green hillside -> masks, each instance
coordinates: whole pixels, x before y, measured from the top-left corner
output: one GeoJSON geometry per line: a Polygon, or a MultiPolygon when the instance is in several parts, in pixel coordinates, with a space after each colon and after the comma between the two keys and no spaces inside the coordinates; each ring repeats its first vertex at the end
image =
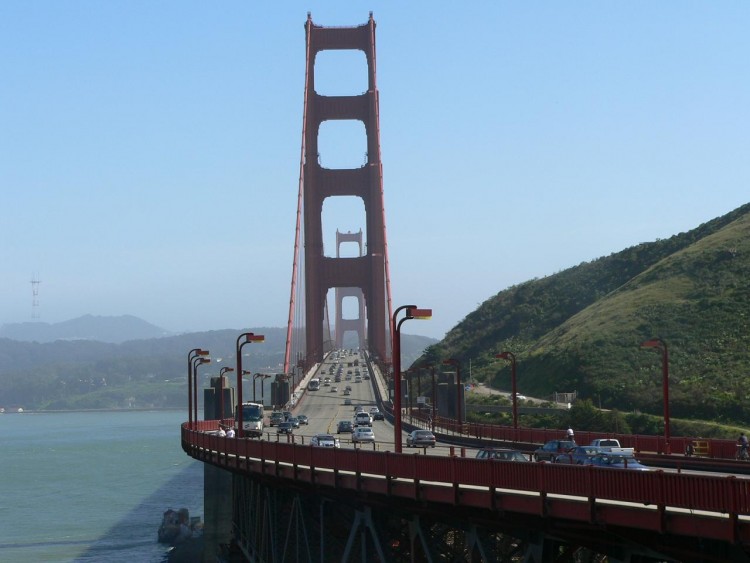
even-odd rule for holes
{"type": "Polygon", "coordinates": [[[524,394],[546,397],[553,393],[574,391],[601,407],[662,413],[661,355],[655,349],[641,349],[640,342],[658,336],[668,343],[670,358],[670,405],[673,416],[750,423],[750,409],[747,405],[750,359],[750,203],[722,217],[668,239],[639,245],[553,275],[509,288],[490,298],[461,322],[438,344],[429,348],[417,364],[454,357],[472,365],[472,376],[508,390],[510,384],[509,365],[493,356],[506,349],[516,354],[519,391],[524,394]]]}

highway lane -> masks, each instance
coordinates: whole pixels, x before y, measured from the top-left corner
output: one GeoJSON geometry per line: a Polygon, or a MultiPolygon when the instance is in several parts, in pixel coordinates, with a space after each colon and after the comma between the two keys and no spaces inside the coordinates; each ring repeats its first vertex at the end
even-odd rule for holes
{"type": "MultiPolygon", "coordinates": [[[[331,353],[319,367],[315,376],[321,380],[321,388],[316,391],[307,390],[293,411],[295,415],[304,413],[309,419],[309,425],[301,427],[294,432],[298,442],[303,436],[306,443],[315,433],[332,433],[341,439],[342,448],[351,445],[351,436],[347,433],[337,434],[337,423],[342,420],[353,421],[356,406],[363,406],[368,413],[372,406],[377,406],[371,380],[356,381],[357,370],[363,378],[367,371],[366,363],[363,355],[358,352],[347,354],[339,351],[339,354],[331,353]],[[351,386],[350,395],[344,395],[346,386],[351,386]],[[341,378],[340,382],[334,381],[338,372],[341,378]],[[323,380],[330,377],[330,384],[326,385],[323,380]],[[356,360],[359,366],[353,366],[356,360]],[[347,405],[347,398],[351,404],[347,405]]],[[[373,431],[375,435],[377,449],[392,450],[393,427],[383,421],[373,421],[373,431]]]]}
{"type": "MultiPolygon", "coordinates": [[[[309,419],[309,425],[301,427],[295,431],[295,441],[307,443],[315,433],[329,433],[339,438],[342,447],[353,447],[350,433],[337,434],[337,423],[342,420],[353,421],[356,407],[361,405],[368,413],[370,408],[377,405],[373,386],[375,374],[367,374],[367,364],[363,354],[355,351],[348,354],[332,352],[319,367],[314,377],[321,379],[321,388],[317,391],[307,390],[292,412],[296,415],[305,414],[309,419]],[[344,395],[345,386],[351,386],[351,395],[344,395]],[[359,382],[355,381],[358,368],[363,379],[359,382]],[[334,381],[340,367],[341,382],[334,381]],[[329,386],[323,383],[326,377],[331,379],[329,386]],[[345,404],[347,397],[351,405],[345,404]],[[364,379],[366,373],[371,379],[364,379]],[[355,360],[359,366],[354,366],[355,360]],[[351,379],[347,380],[349,374],[351,379]]],[[[379,451],[394,451],[393,439],[394,433],[394,426],[386,421],[373,421],[372,426],[376,441],[375,445],[365,444],[360,447],[373,448],[379,451]]],[[[460,449],[446,445],[433,448],[409,448],[405,447],[407,432],[402,432],[403,451],[407,453],[449,456],[453,454],[460,455],[460,449]]],[[[476,449],[466,454],[474,457],[476,449]]]]}

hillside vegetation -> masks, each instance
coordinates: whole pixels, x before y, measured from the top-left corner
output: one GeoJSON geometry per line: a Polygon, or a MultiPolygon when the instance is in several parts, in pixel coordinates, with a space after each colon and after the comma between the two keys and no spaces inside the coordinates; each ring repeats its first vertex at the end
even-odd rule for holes
{"type": "Polygon", "coordinates": [[[590,400],[599,407],[657,414],[663,412],[661,355],[657,349],[640,347],[641,342],[659,336],[669,345],[670,405],[672,416],[750,424],[750,408],[748,404],[750,367],[750,203],[726,215],[665,240],[641,244],[603,258],[509,288],[487,300],[448,333],[443,341],[429,348],[416,363],[435,363],[450,357],[460,359],[466,368],[471,359],[473,377],[504,389],[510,389],[510,369],[507,361],[495,359],[495,354],[507,350],[516,354],[519,393],[547,398],[556,392],[578,392],[578,396],[590,400]]]}

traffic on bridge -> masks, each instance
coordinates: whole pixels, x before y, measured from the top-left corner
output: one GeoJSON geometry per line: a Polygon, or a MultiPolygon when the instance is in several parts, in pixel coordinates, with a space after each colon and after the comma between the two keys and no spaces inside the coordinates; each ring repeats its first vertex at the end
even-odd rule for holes
{"type": "Polygon", "coordinates": [[[288,319],[282,374],[252,374],[242,369],[242,346],[263,342],[263,336],[246,332],[237,338],[234,389],[223,374],[204,393],[204,418],[199,421],[196,367],[210,361],[208,351],[193,348],[188,355],[188,418],[181,428],[182,447],[188,455],[205,463],[207,522],[216,522],[206,549],[231,546],[231,557],[239,561],[520,561],[717,562],[750,560],[750,483],[734,456],[734,442],[674,437],[670,432],[667,342],[657,337],[640,344],[658,351],[663,359],[664,436],[603,435],[576,429],[575,441],[592,449],[580,449],[566,431],[523,428],[518,422],[515,353],[501,350],[495,357],[511,363],[512,427],[466,423],[460,358],[443,358],[441,363],[455,370],[455,380],[423,394],[414,408],[414,393],[401,366],[401,326],[407,321],[430,318],[432,310],[414,305],[393,306],[385,216],[379,129],[379,96],[376,82],[375,23],[371,13],[367,24],[351,27],[326,27],[314,24],[308,13],[305,52],[306,62],[297,213],[288,319]],[[356,50],[365,54],[367,91],[326,97],[315,90],[316,55],[326,50],[356,50]],[[336,170],[321,165],[318,134],[322,123],[329,120],[361,121],[367,149],[362,167],[336,170]],[[335,248],[324,248],[323,201],[343,195],[363,201],[365,226],[357,233],[336,231],[335,248]],[[343,257],[339,247],[355,244],[359,252],[343,257]],[[357,315],[344,315],[344,301],[353,302],[357,315]],[[251,376],[252,399],[243,387],[244,376],[251,376]],[[266,378],[272,377],[270,398],[264,396],[266,378]],[[357,341],[347,350],[344,341],[357,341]],[[255,391],[260,379],[260,401],[255,391]]]}
{"type": "MultiPolygon", "coordinates": [[[[684,542],[694,542],[734,558],[744,553],[750,530],[750,482],[741,475],[716,474],[656,467],[660,458],[680,456],[649,456],[651,472],[533,461],[527,453],[523,462],[486,457],[488,452],[528,450],[530,444],[482,439],[478,449],[476,437],[436,427],[437,447],[425,444],[398,454],[393,441],[393,413],[387,398],[387,383],[366,351],[333,351],[301,380],[294,406],[278,405],[265,416],[262,439],[219,436],[219,427],[236,425],[234,419],[197,421],[183,425],[183,446],[190,456],[235,474],[237,495],[246,500],[260,494],[242,478],[257,483],[273,482],[288,488],[291,480],[297,493],[307,497],[313,490],[342,510],[347,504],[352,511],[346,541],[318,541],[318,548],[350,560],[357,540],[382,553],[382,560],[394,560],[401,553],[423,553],[428,559],[436,554],[435,539],[423,522],[444,520],[444,514],[461,515],[463,528],[476,543],[463,548],[492,560],[499,553],[478,539],[490,533],[512,536],[512,522],[525,521],[530,528],[555,529],[554,542],[545,534],[535,540],[524,533],[514,539],[513,550],[530,554],[560,549],[561,541],[606,553],[626,549],[640,557],[655,550],[676,560],[690,560],[684,542]],[[395,549],[392,536],[379,527],[371,512],[376,508],[408,524],[416,535],[408,542],[400,538],[395,549]],[[373,441],[358,441],[350,430],[372,429],[373,441]],[[319,436],[332,436],[333,448],[317,442],[319,436]],[[596,534],[596,541],[581,540],[582,529],[596,534]],[[287,432],[280,429],[285,418],[297,420],[287,432]],[[368,528],[371,539],[368,543],[359,532],[368,528]],[[377,411],[384,420],[374,420],[369,413],[377,411]],[[308,421],[299,425],[300,414],[308,421]],[[358,408],[365,415],[358,421],[358,408]]],[[[249,527],[236,538],[248,559],[258,558],[257,546],[248,539],[256,536],[257,519],[239,520],[249,527]]],[[[313,549],[309,541],[268,536],[269,546],[276,542],[288,549],[298,541],[313,549]]],[[[330,519],[322,519],[319,537],[326,538],[333,524],[330,519]]],[[[413,426],[407,422],[401,440],[407,445],[413,426]]],[[[273,560],[269,552],[259,559],[273,560]]]]}

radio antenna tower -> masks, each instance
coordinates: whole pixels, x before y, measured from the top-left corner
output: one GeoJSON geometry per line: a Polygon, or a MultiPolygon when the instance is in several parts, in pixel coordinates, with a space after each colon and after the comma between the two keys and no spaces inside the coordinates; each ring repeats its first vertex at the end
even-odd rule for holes
{"type": "Polygon", "coordinates": [[[31,319],[39,319],[39,300],[38,296],[39,292],[39,285],[41,282],[38,278],[38,274],[32,274],[31,284],[32,286],[32,312],[31,319]]]}

